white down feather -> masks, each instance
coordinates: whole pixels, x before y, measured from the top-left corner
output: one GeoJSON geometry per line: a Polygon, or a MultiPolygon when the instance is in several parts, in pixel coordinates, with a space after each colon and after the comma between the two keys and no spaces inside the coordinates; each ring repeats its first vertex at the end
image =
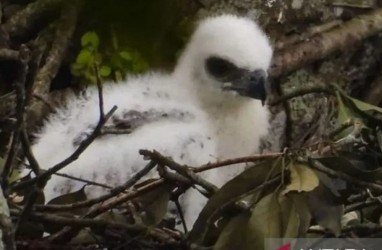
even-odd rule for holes
{"type": "MultiPolygon", "coordinates": [[[[206,58],[212,55],[227,58],[237,66],[250,70],[260,69],[267,70],[271,62],[272,51],[267,38],[258,26],[252,20],[229,15],[208,18],[201,21],[179,60],[173,72],[169,74],[151,73],[130,78],[117,84],[104,84],[104,107],[107,112],[113,105],[117,105],[118,109],[108,123],[108,125],[122,119],[139,120],[140,115],[147,117],[128,135],[104,135],[96,139],[79,158],[59,172],[113,186],[120,185],[148,163],[137,152],[141,149],[156,150],[180,163],[196,167],[206,163],[236,157],[246,156],[257,152],[261,137],[268,132],[268,111],[266,106],[262,106],[261,102],[232,92],[222,91],[220,83],[208,75],[204,67],[206,58]]],[[[50,115],[39,133],[32,149],[42,168],[49,168],[66,158],[77,148],[78,142],[84,139],[90,133],[97,123],[99,118],[98,93],[96,88],[90,87],[84,96],[69,98],[66,106],[57,110],[54,114],[50,115]]],[[[64,193],[80,189],[85,184],[54,175],[48,183],[44,191],[47,201],[64,193]]],[[[192,225],[206,201],[197,191],[191,191],[184,199],[184,206],[187,222],[192,225]]],[[[219,187],[243,170],[244,165],[221,168],[209,171],[203,174],[206,179],[219,187]]],[[[86,191],[91,198],[107,191],[98,187],[88,186],[86,191]]]]}

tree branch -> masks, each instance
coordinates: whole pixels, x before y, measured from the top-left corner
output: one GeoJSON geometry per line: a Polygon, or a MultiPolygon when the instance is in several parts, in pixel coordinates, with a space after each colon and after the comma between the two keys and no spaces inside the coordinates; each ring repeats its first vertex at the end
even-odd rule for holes
{"type": "Polygon", "coordinates": [[[16,106],[16,122],[12,137],[12,141],[11,144],[3,170],[1,177],[1,182],[3,190],[7,190],[8,180],[9,174],[11,173],[14,162],[17,155],[20,139],[21,133],[23,129],[24,123],[25,96],[25,85],[29,67],[28,68],[28,64],[30,57],[30,52],[28,48],[24,45],[20,46],[19,58],[21,66],[19,77],[15,84],[16,96],[17,101],[16,106]]]}
{"type": "Polygon", "coordinates": [[[17,36],[21,36],[28,32],[35,23],[35,22],[41,18],[42,14],[52,10],[53,8],[57,8],[64,0],[38,0],[33,2],[28,5],[22,10],[18,12],[9,19],[3,26],[3,27],[8,33],[12,37],[17,36]]]}
{"type": "Polygon", "coordinates": [[[19,51],[14,50],[5,48],[1,48],[0,51],[0,61],[6,60],[10,60],[17,61],[19,58],[19,51]]]}
{"type": "Polygon", "coordinates": [[[366,15],[358,16],[338,26],[338,28],[334,28],[310,38],[309,40],[300,43],[283,50],[276,53],[270,71],[270,75],[275,78],[288,73],[312,62],[325,58],[335,51],[343,50],[361,41],[362,40],[375,34],[382,30],[382,8],[379,8],[366,15]]]}

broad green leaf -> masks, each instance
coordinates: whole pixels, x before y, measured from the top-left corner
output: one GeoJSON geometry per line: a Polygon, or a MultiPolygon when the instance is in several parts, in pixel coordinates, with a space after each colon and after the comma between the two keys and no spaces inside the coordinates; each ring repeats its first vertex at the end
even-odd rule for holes
{"type": "Polygon", "coordinates": [[[167,211],[168,205],[170,198],[170,190],[168,185],[165,183],[157,188],[140,196],[136,200],[140,205],[144,212],[142,218],[146,225],[156,225],[160,223],[163,219],[167,211]]]}
{"type": "Polygon", "coordinates": [[[245,240],[243,240],[243,236],[245,236],[247,232],[247,228],[248,221],[250,217],[250,213],[246,212],[243,212],[230,220],[226,226],[225,226],[213,248],[213,250],[219,250],[244,249],[245,240]]]}
{"type": "Polygon", "coordinates": [[[362,169],[357,166],[350,161],[350,157],[352,156],[347,156],[346,158],[341,156],[335,156],[331,157],[324,157],[316,159],[317,160],[324,165],[329,168],[338,171],[340,171],[356,178],[367,181],[374,181],[379,180],[382,176],[382,170],[381,168],[377,168],[373,170],[367,169],[362,169]]]}
{"type": "MultiPolygon", "coordinates": [[[[53,205],[69,204],[83,201],[87,200],[87,197],[85,193],[85,189],[86,185],[85,186],[78,190],[70,193],[64,194],[55,198],[54,198],[47,203],[49,205],[53,205]]],[[[84,211],[84,209],[78,209],[74,210],[71,210],[71,214],[82,214],[84,211]]]]}
{"type": "Polygon", "coordinates": [[[299,235],[300,219],[296,209],[296,206],[293,199],[292,199],[287,196],[281,195],[279,191],[274,193],[267,195],[254,206],[251,217],[248,223],[248,229],[247,233],[246,246],[244,249],[264,249],[264,239],[269,238],[294,238],[299,235]]]}
{"type": "MultiPolygon", "coordinates": [[[[280,174],[282,169],[281,158],[270,160],[268,160],[251,167],[247,169],[220,188],[210,199],[199,215],[198,219],[197,219],[189,236],[190,241],[199,244],[212,244],[217,240],[210,237],[210,235],[215,236],[217,235],[216,231],[220,231],[222,229],[215,226],[217,221],[223,217],[227,217],[225,210],[237,201],[241,199],[242,196],[247,194],[264,183],[267,179],[272,178],[280,174]]],[[[278,184],[272,185],[262,189],[262,197],[273,190],[278,184]]]]}
{"type": "Polygon", "coordinates": [[[306,237],[306,235],[311,223],[312,215],[308,205],[308,197],[306,193],[302,193],[298,194],[290,194],[287,196],[294,200],[295,207],[298,217],[299,224],[298,237],[302,237],[302,238],[306,237]]]}
{"type": "MultiPolygon", "coordinates": [[[[50,205],[57,205],[74,203],[83,201],[87,199],[87,197],[84,190],[85,186],[82,188],[74,192],[65,194],[57,197],[51,200],[46,204],[50,205]]],[[[50,223],[43,223],[46,232],[53,234],[57,232],[62,229],[64,225],[48,222],[50,223]]],[[[59,216],[65,216],[63,217],[73,218],[77,216],[75,215],[82,215],[86,210],[86,208],[82,208],[84,209],[79,209],[71,210],[67,212],[58,213],[59,216]]]]}
{"type": "Polygon", "coordinates": [[[54,198],[47,203],[47,204],[51,205],[53,204],[57,205],[64,204],[68,204],[83,201],[87,199],[87,197],[85,193],[85,186],[80,189],[76,191],[70,193],[64,194],[55,198],[54,198]]]}
{"type": "Polygon", "coordinates": [[[100,72],[99,72],[102,77],[108,77],[111,73],[111,68],[109,66],[105,66],[105,65],[100,68],[100,72]]]}
{"type": "Polygon", "coordinates": [[[71,66],[72,71],[78,72],[82,70],[87,66],[84,64],[73,63],[71,66]]]}
{"type": "Polygon", "coordinates": [[[290,167],[291,180],[289,184],[288,184],[282,194],[286,194],[291,191],[295,191],[300,192],[304,191],[306,192],[311,191],[319,185],[319,180],[317,176],[313,170],[311,170],[309,166],[304,164],[296,163],[291,162],[290,167]]]}
{"type": "Polygon", "coordinates": [[[343,215],[344,207],[340,198],[332,193],[329,188],[320,181],[320,185],[315,189],[307,194],[308,198],[308,205],[311,212],[312,216],[319,225],[331,231],[337,236],[341,233],[341,219],[343,215]]]}
{"type": "Polygon", "coordinates": [[[81,37],[81,43],[82,47],[90,46],[91,47],[95,49],[98,49],[99,43],[100,42],[99,39],[98,35],[94,32],[91,31],[86,33],[81,37]]]}
{"type": "Polygon", "coordinates": [[[337,94],[337,98],[339,102],[339,112],[338,121],[340,124],[344,123],[347,119],[352,118],[357,118],[363,120],[364,124],[368,124],[371,122],[382,122],[382,108],[366,103],[351,97],[345,94],[342,90],[338,89],[337,94]]]}
{"type": "Polygon", "coordinates": [[[132,61],[133,59],[132,54],[127,51],[123,51],[119,53],[120,57],[126,61],[132,61]]]}
{"type": "Polygon", "coordinates": [[[73,237],[70,241],[71,244],[85,245],[86,244],[94,244],[99,242],[103,239],[93,233],[92,233],[91,229],[87,228],[83,228],[74,238],[73,237]]]}
{"type": "Polygon", "coordinates": [[[78,55],[76,59],[76,64],[79,64],[86,65],[92,62],[93,60],[93,55],[90,51],[86,49],[82,49],[78,55]]]}

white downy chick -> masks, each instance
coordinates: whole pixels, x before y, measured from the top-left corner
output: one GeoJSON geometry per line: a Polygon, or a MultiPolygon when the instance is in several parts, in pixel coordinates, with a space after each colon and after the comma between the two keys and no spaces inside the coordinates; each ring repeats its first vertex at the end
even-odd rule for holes
{"type": "MultiPolygon", "coordinates": [[[[120,83],[104,85],[104,108],[107,112],[113,105],[117,105],[118,109],[106,126],[129,128],[133,131],[129,134],[115,135],[103,135],[96,139],[78,159],[59,172],[111,186],[117,186],[128,180],[130,176],[148,164],[137,151],[141,149],[156,150],[182,164],[196,167],[213,161],[250,155],[258,151],[260,138],[268,132],[268,109],[263,104],[267,93],[266,73],[271,61],[272,49],[266,36],[256,23],[249,19],[230,15],[222,15],[205,19],[201,21],[182,54],[173,72],[169,74],[151,73],[130,78],[120,83]]],[[[84,96],[69,99],[66,106],[59,109],[48,118],[38,135],[32,150],[42,168],[49,168],[68,157],[97,124],[99,117],[98,93],[96,87],[90,87],[84,96]]],[[[47,201],[57,196],[80,189],[85,183],[53,175],[44,190],[47,201]]],[[[207,200],[196,191],[192,190],[184,197],[183,203],[187,225],[192,225],[207,200]]],[[[245,164],[241,166],[227,167],[205,172],[202,176],[219,187],[243,170],[245,164]]],[[[96,186],[87,186],[86,191],[89,197],[95,197],[108,191],[96,186]]],[[[152,171],[151,177],[157,177],[156,172],[152,171]]]]}

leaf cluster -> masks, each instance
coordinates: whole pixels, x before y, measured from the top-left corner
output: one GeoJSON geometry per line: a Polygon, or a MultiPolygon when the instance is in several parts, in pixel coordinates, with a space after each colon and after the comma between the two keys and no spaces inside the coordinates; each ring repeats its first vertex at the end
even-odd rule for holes
{"type": "Polygon", "coordinates": [[[75,61],[71,64],[71,71],[73,75],[79,78],[84,82],[88,82],[95,84],[97,80],[97,71],[94,67],[99,67],[99,74],[102,79],[107,80],[121,81],[129,74],[141,73],[148,69],[148,65],[144,59],[140,55],[137,51],[123,48],[118,45],[118,40],[115,34],[113,32],[113,46],[105,48],[101,46],[101,40],[97,33],[93,31],[89,31],[82,35],[81,40],[81,49],[78,54],[75,61]]]}

